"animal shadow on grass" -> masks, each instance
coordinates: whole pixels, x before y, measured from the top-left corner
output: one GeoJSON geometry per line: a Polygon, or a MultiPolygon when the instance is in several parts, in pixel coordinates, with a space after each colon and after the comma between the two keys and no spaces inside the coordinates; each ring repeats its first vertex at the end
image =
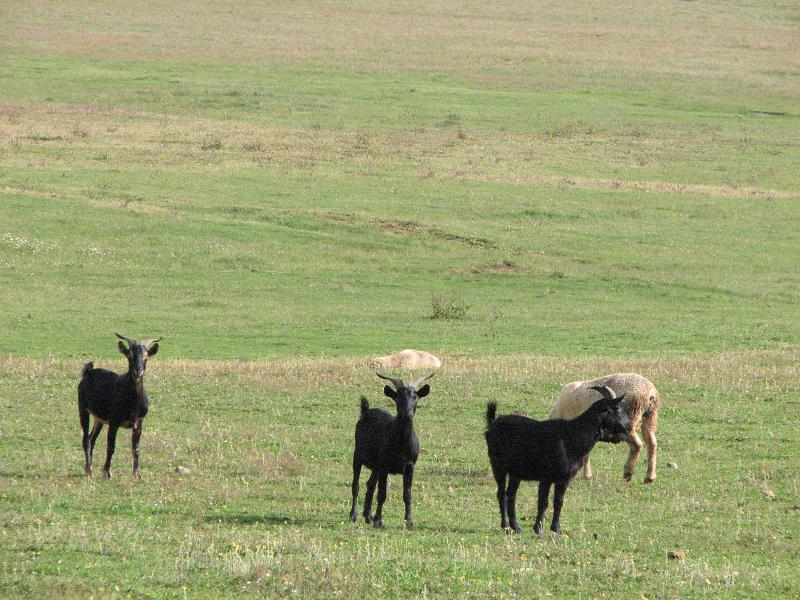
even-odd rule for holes
{"type": "Polygon", "coordinates": [[[261,515],[250,513],[235,513],[233,514],[214,514],[204,515],[203,520],[207,523],[227,523],[233,525],[253,525],[257,523],[264,525],[307,525],[312,522],[307,519],[302,519],[281,515],[261,515]]]}
{"type": "Polygon", "coordinates": [[[414,526],[414,531],[421,532],[443,534],[478,534],[485,533],[485,530],[479,527],[470,527],[461,525],[445,524],[427,524],[416,520],[414,526]]]}
{"type": "Polygon", "coordinates": [[[203,520],[208,523],[223,523],[237,525],[251,525],[255,524],[274,525],[307,525],[315,523],[307,519],[299,519],[295,517],[276,515],[272,515],[245,513],[235,513],[233,514],[208,514],[203,517],[203,520]]]}
{"type": "Polygon", "coordinates": [[[203,521],[209,523],[222,523],[234,525],[250,525],[259,524],[275,526],[281,525],[333,529],[341,528],[341,521],[335,518],[327,518],[323,517],[315,518],[299,518],[287,515],[267,514],[241,513],[235,513],[231,514],[208,514],[203,516],[203,521]]]}

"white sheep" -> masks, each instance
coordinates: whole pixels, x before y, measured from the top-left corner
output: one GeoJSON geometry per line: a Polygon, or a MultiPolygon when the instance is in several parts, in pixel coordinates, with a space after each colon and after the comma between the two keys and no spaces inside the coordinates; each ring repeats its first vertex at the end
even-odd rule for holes
{"type": "Polygon", "coordinates": [[[393,370],[420,370],[437,369],[441,367],[441,361],[435,356],[427,352],[418,350],[408,349],[382,357],[376,357],[370,362],[370,366],[374,369],[378,369],[386,371],[393,370]]]}
{"type": "MultiPolygon", "coordinates": [[[[657,443],[655,434],[660,402],[660,396],[654,385],[643,376],[633,373],[616,373],[588,381],[577,381],[566,384],[562,389],[560,396],[551,409],[548,418],[572,419],[584,412],[590,405],[601,399],[601,395],[591,387],[608,386],[618,395],[626,395],[622,405],[630,417],[632,426],[629,434],[617,436],[607,436],[601,439],[605,441],[625,441],[629,444],[630,452],[624,468],[623,477],[628,482],[632,477],[635,464],[641,452],[642,441],[637,434],[637,430],[641,424],[641,431],[648,449],[648,471],[643,483],[650,483],[656,479],[656,457],[657,443]]],[[[588,479],[592,476],[588,453],[583,460],[584,477],[588,479]]]]}

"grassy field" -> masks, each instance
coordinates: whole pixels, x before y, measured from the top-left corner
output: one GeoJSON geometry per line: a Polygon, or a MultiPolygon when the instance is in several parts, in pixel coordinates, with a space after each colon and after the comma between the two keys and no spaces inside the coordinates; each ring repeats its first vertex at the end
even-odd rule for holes
{"type": "MultiPolygon", "coordinates": [[[[800,297],[800,131],[798,14],[793,2],[481,3],[443,1],[424,7],[378,2],[57,3],[44,0],[0,5],[0,410],[0,596],[19,597],[496,597],[797,597],[800,593],[799,415],[800,297]],[[650,377],[662,392],[659,477],[653,485],[620,482],[625,449],[603,445],[593,453],[595,480],[576,482],[566,496],[563,539],[546,536],[501,534],[482,433],[486,399],[541,418],[565,381],[629,369],[650,377]],[[414,532],[403,531],[398,481],[391,488],[383,532],[348,522],[351,439],[361,393],[384,405],[366,359],[409,346],[441,354],[445,365],[416,419],[425,452],[418,465],[414,532]],[[77,378],[84,360],[121,369],[113,333],[165,339],[146,376],[153,407],[143,438],[143,482],[132,482],[126,436],[120,435],[113,481],[84,480],[75,405],[77,378]],[[455,308],[452,319],[432,318],[436,301],[455,308]],[[684,561],[667,561],[668,550],[685,551],[684,561]]],[[[523,484],[520,501],[527,518],[535,505],[535,485],[523,484]]]]}

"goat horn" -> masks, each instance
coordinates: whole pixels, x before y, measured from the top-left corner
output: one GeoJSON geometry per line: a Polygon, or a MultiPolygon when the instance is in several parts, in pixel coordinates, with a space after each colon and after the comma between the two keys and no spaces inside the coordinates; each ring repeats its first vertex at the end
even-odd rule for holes
{"type": "Polygon", "coordinates": [[[119,338],[127,342],[131,346],[136,344],[136,340],[131,338],[129,338],[120,334],[115,332],[115,335],[119,338]]]}
{"type": "Polygon", "coordinates": [[[598,391],[602,395],[604,399],[616,399],[616,394],[614,390],[605,384],[604,386],[593,386],[591,389],[598,391]]]}
{"type": "Polygon", "coordinates": [[[435,374],[436,373],[431,373],[431,374],[425,377],[418,377],[411,380],[408,387],[412,387],[416,390],[419,384],[432,378],[435,374]]]}
{"type": "Polygon", "coordinates": [[[377,376],[381,378],[392,382],[396,389],[398,390],[404,386],[402,379],[393,377],[386,376],[380,373],[381,372],[376,372],[377,376]]]}
{"type": "Polygon", "coordinates": [[[161,337],[157,338],[153,338],[142,341],[142,345],[149,349],[151,345],[161,340],[161,337]]]}

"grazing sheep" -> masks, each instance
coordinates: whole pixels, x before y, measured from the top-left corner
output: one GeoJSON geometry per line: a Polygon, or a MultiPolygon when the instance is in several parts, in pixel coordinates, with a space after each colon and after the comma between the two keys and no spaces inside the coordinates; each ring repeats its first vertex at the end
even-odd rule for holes
{"type": "Polygon", "coordinates": [[[538,421],[519,415],[506,415],[495,418],[497,405],[493,402],[488,403],[486,414],[487,428],[485,435],[491,467],[497,484],[497,495],[501,516],[501,528],[521,532],[516,516],[516,493],[522,480],[539,480],[537,515],[534,531],[541,534],[544,513],[547,507],[550,486],[555,485],[551,530],[560,534],[560,514],[566,489],[581,465],[583,458],[601,437],[601,430],[614,435],[630,430],[630,418],[620,405],[624,397],[615,397],[613,391],[606,387],[596,387],[603,397],[589,406],[583,414],[571,420],[558,419],[538,421]]]}
{"type": "Polygon", "coordinates": [[[89,476],[93,476],[92,463],[92,456],[96,440],[105,424],[109,424],[106,460],[103,469],[104,477],[111,478],[110,467],[115,448],[116,433],[119,427],[132,428],[133,477],[141,478],[139,466],[139,444],[142,431],[142,422],[149,409],[147,394],[144,389],[143,378],[147,360],[157,353],[160,338],[150,339],[140,343],[117,333],[116,336],[128,343],[128,348],[120,341],[118,345],[119,351],[128,358],[128,371],[122,375],[103,369],[95,369],[92,362],[86,363],[82,370],[82,378],[78,387],[78,406],[80,422],[83,434],[82,443],[85,456],[85,473],[89,476]],[[90,415],[94,417],[94,425],[89,433],[90,415]]]}
{"type": "Polygon", "coordinates": [[[357,501],[360,471],[363,464],[372,470],[367,483],[363,512],[364,520],[378,528],[383,527],[382,510],[386,497],[388,474],[403,474],[403,498],[405,506],[405,523],[407,528],[413,527],[411,507],[411,489],[414,467],[419,454],[419,441],[413,426],[413,421],[418,399],[428,395],[431,387],[427,384],[418,389],[418,385],[432,376],[414,378],[406,386],[400,378],[389,377],[376,373],[380,377],[393,383],[394,389],[388,385],[384,387],[384,394],[394,400],[397,411],[396,417],[379,408],[370,409],[366,398],[362,395],[360,417],[356,426],[353,462],[352,499],[350,518],[353,523],[357,520],[357,501]],[[378,487],[377,510],[373,518],[371,505],[376,483],[378,487]]]}
{"type": "MultiPolygon", "coordinates": [[[[656,479],[656,463],[657,443],[655,434],[660,402],[660,396],[654,385],[647,379],[635,373],[617,373],[587,381],[576,381],[567,384],[563,387],[559,398],[550,411],[548,418],[570,419],[582,413],[597,399],[592,390],[599,386],[608,386],[616,392],[624,395],[623,408],[631,418],[632,426],[628,434],[617,436],[604,435],[600,440],[614,442],[625,441],[629,444],[630,452],[624,468],[623,477],[627,482],[632,478],[635,464],[641,452],[642,442],[636,431],[640,426],[648,451],[648,471],[643,483],[650,483],[656,479]]],[[[590,478],[592,474],[588,453],[583,462],[584,478],[590,478]]]]}
{"type": "Polygon", "coordinates": [[[422,370],[437,369],[441,367],[441,361],[435,356],[427,352],[418,350],[407,349],[396,353],[381,357],[376,357],[369,363],[372,368],[384,370],[422,370]]]}

